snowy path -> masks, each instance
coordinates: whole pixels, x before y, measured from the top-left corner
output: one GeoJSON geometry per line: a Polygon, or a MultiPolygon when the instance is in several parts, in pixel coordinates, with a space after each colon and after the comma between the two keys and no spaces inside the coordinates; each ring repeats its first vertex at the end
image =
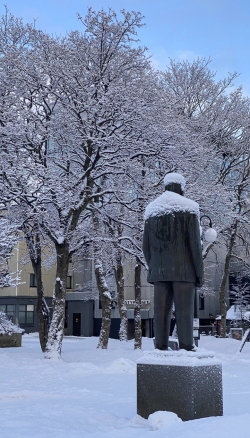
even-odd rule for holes
{"type": "MultiPolygon", "coordinates": [[[[133,342],[123,343],[110,339],[109,350],[96,350],[97,338],[64,338],[62,360],[52,361],[43,359],[37,337],[24,335],[22,348],[0,349],[0,438],[55,438],[91,437],[96,438],[147,438],[151,437],[162,438],[207,438],[215,435],[221,438],[244,438],[250,436],[250,343],[246,344],[242,353],[236,354],[240,342],[229,339],[218,339],[211,337],[202,337],[199,346],[216,352],[216,356],[223,361],[224,416],[185,422],[175,422],[153,431],[148,421],[136,416],[136,361],[142,352],[133,350],[133,342]]],[[[151,339],[144,338],[142,347],[148,350],[153,348],[151,339]]]]}

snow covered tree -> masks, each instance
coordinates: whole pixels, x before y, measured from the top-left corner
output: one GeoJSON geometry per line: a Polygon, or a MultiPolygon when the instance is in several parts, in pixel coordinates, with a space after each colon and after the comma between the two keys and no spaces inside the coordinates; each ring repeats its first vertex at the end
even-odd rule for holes
{"type": "Polygon", "coordinates": [[[0,214],[0,288],[18,284],[17,283],[20,281],[20,272],[13,273],[9,273],[8,262],[12,254],[13,249],[18,241],[17,230],[15,226],[9,221],[8,214],[4,208],[2,210],[2,214],[0,214]]]}
{"type": "Polygon", "coordinates": [[[100,190],[100,179],[107,175],[113,175],[112,184],[107,184],[106,193],[115,192],[115,177],[129,165],[126,160],[131,152],[143,144],[140,136],[148,122],[146,117],[141,124],[141,115],[149,106],[148,79],[153,72],[142,48],[133,46],[136,31],[141,25],[140,13],[124,13],[121,22],[113,11],[95,13],[90,9],[87,18],[81,19],[86,29],[84,33],[72,32],[67,38],[53,38],[11,17],[3,17],[3,33],[2,82],[5,86],[3,94],[6,109],[2,123],[4,162],[2,172],[6,202],[13,202],[21,208],[25,205],[28,220],[24,220],[27,243],[31,256],[36,254],[32,261],[36,272],[39,233],[32,234],[30,230],[43,230],[55,245],[58,257],[58,268],[54,302],[56,308],[57,294],[59,311],[54,313],[51,328],[51,350],[56,330],[60,325],[59,345],[62,338],[62,326],[64,317],[63,306],[65,287],[66,266],[70,257],[85,240],[75,238],[77,225],[83,213],[88,217],[90,204],[100,190]],[[146,102],[144,94],[148,94],[146,102]],[[6,75],[11,68],[11,74],[6,75]]]}
{"type": "MultiPolygon", "coordinates": [[[[140,133],[132,123],[146,107],[140,102],[147,89],[147,79],[152,70],[142,48],[133,48],[132,43],[137,28],[141,26],[141,17],[139,13],[124,13],[121,22],[113,11],[96,13],[90,10],[86,17],[82,21],[85,28],[85,33],[73,32],[64,38],[54,38],[33,29],[32,40],[28,50],[19,51],[14,78],[16,104],[12,109],[10,123],[1,130],[6,137],[5,168],[5,186],[15,198],[15,202],[25,202],[29,207],[29,213],[55,246],[57,257],[57,270],[53,303],[53,313],[46,350],[46,357],[60,356],[64,322],[64,310],[68,264],[72,254],[85,244],[84,217],[87,221],[92,214],[93,201],[109,193],[115,192],[115,175],[124,172],[131,148],[141,144],[140,133]],[[105,190],[100,186],[104,177],[108,179],[105,190]]],[[[109,307],[109,303],[104,304],[103,311],[105,315],[105,306],[109,307]]],[[[102,349],[104,344],[99,343],[102,349]]]]}
{"type": "MultiPolygon", "coordinates": [[[[223,178],[223,183],[231,190],[232,208],[232,213],[230,217],[231,223],[222,230],[221,234],[226,252],[223,274],[220,287],[220,299],[222,322],[222,337],[226,336],[226,313],[227,309],[226,302],[226,294],[227,282],[230,270],[230,264],[234,261],[240,261],[243,266],[249,267],[248,261],[249,235],[250,227],[249,216],[250,206],[248,200],[248,196],[250,181],[249,133],[246,133],[244,128],[241,124],[240,140],[239,137],[230,152],[230,157],[227,157],[227,169],[223,178]]],[[[224,168],[225,162],[223,161],[221,173],[224,173],[224,168]]]]}
{"type": "MultiPolygon", "coordinates": [[[[215,81],[215,75],[209,68],[210,60],[198,59],[192,63],[171,61],[169,69],[162,75],[162,82],[166,90],[166,97],[170,94],[175,101],[176,113],[176,119],[182,120],[182,124],[186,129],[186,141],[181,145],[175,156],[179,158],[178,169],[183,171],[190,182],[188,186],[188,194],[200,204],[202,213],[209,214],[217,228],[219,237],[216,245],[223,240],[226,248],[226,257],[220,289],[220,297],[222,320],[222,333],[224,337],[226,328],[226,313],[225,292],[229,272],[230,262],[237,239],[238,220],[236,217],[242,209],[242,203],[244,195],[242,189],[246,187],[248,178],[247,173],[248,166],[246,152],[248,141],[247,127],[249,115],[247,99],[243,99],[240,88],[230,92],[236,73],[230,75],[225,80],[215,81]],[[232,172],[234,176],[234,182],[232,185],[232,172]]],[[[204,254],[208,254],[208,249],[204,254]]]]}
{"type": "Polygon", "coordinates": [[[234,111],[233,106],[229,102],[229,95],[236,73],[229,75],[227,79],[215,81],[215,73],[210,70],[209,66],[210,60],[199,58],[192,62],[184,61],[179,63],[171,59],[169,69],[161,75],[162,85],[165,90],[165,98],[171,102],[173,115],[176,124],[180,129],[181,141],[174,151],[174,160],[173,164],[176,169],[184,174],[187,180],[187,194],[198,202],[202,213],[209,214],[218,229],[225,225],[230,209],[230,200],[227,192],[218,179],[218,171],[222,160],[218,152],[218,145],[222,137],[222,126],[228,125],[228,116],[232,118],[234,111]]]}
{"type": "MultiPolygon", "coordinates": [[[[38,191],[41,187],[41,182],[36,171],[41,156],[40,152],[47,137],[47,129],[48,113],[42,111],[43,107],[51,112],[47,105],[49,100],[48,96],[39,96],[38,67],[34,55],[34,37],[36,33],[33,25],[24,25],[21,19],[17,19],[7,12],[1,19],[0,49],[1,53],[0,63],[2,111],[1,124],[1,150],[2,154],[1,171],[1,196],[3,204],[8,207],[8,214],[14,216],[16,228],[24,235],[37,282],[37,310],[39,322],[39,332],[41,347],[44,352],[47,338],[49,311],[45,300],[41,272],[42,261],[41,254],[42,248],[38,217],[39,210],[37,210],[36,205],[38,191]]],[[[42,76],[42,69],[39,70],[42,76]]]]}
{"type": "MultiPolygon", "coordinates": [[[[105,198],[108,194],[117,193],[117,175],[129,173],[132,157],[139,148],[145,152],[145,147],[143,133],[151,117],[150,125],[152,128],[153,112],[152,101],[156,102],[155,88],[156,84],[152,78],[153,72],[142,48],[134,48],[131,44],[137,29],[141,24],[141,14],[123,12],[123,20],[119,22],[115,14],[112,10],[107,14],[103,12],[95,13],[90,10],[86,18],[82,20],[86,28],[84,36],[77,32],[71,33],[68,40],[67,52],[65,56],[66,61],[61,70],[61,75],[64,79],[58,83],[60,87],[57,95],[60,99],[60,105],[57,105],[57,114],[61,113],[61,118],[68,127],[61,126],[57,133],[61,137],[54,137],[54,141],[66,145],[64,149],[71,148],[73,137],[78,142],[77,163],[83,163],[83,172],[86,195],[84,208],[91,211],[91,200],[105,198]]],[[[104,303],[109,314],[110,302],[106,299],[104,303]]],[[[155,156],[156,150],[152,153],[148,146],[147,151],[155,156]]],[[[153,142],[153,136],[151,131],[151,145],[153,142]]],[[[156,146],[159,151],[162,144],[156,146]]],[[[156,125],[156,114],[153,119],[156,125]]],[[[102,308],[105,315],[105,307],[102,308]]]]}
{"type": "Polygon", "coordinates": [[[230,296],[232,300],[233,298],[233,304],[238,307],[237,308],[239,312],[241,321],[241,327],[243,326],[244,316],[245,312],[248,310],[250,303],[250,287],[249,283],[246,282],[244,278],[244,274],[242,274],[238,272],[235,279],[236,280],[234,284],[232,286],[230,292],[230,296]]]}

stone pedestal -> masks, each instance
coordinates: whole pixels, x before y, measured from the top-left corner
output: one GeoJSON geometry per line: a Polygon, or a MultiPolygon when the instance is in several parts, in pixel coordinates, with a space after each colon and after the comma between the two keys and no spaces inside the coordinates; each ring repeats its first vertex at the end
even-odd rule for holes
{"type": "Polygon", "coordinates": [[[149,415],[157,411],[170,411],[175,413],[184,421],[213,416],[219,416],[223,415],[222,383],[222,369],[220,361],[214,358],[213,353],[205,352],[187,352],[183,350],[177,351],[165,351],[155,350],[153,351],[145,352],[141,359],[137,361],[137,413],[141,416],[147,419],[149,415]]]}
{"type": "Polygon", "coordinates": [[[0,334],[0,348],[17,347],[21,347],[22,339],[22,333],[13,333],[11,334],[0,334]]]}

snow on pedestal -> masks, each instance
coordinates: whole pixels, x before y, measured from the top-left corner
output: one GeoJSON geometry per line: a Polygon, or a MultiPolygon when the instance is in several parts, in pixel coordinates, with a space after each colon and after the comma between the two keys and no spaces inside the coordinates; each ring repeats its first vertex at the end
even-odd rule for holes
{"type": "Polygon", "coordinates": [[[172,351],[165,351],[156,349],[151,351],[144,351],[142,357],[137,360],[137,364],[148,364],[169,365],[169,364],[177,366],[192,366],[219,365],[222,363],[219,360],[214,358],[214,354],[212,351],[208,351],[200,348],[195,351],[188,351],[184,350],[172,351]]]}
{"type": "Polygon", "coordinates": [[[162,351],[158,350],[150,351],[145,351],[143,355],[137,362],[137,413],[144,418],[148,418],[150,414],[159,411],[168,411],[173,412],[184,421],[211,416],[223,416],[222,384],[222,371],[221,362],[214,358],[214,353],[199,349],[197,352],[188,352],[184,350],[176,351],[162,351]]]}

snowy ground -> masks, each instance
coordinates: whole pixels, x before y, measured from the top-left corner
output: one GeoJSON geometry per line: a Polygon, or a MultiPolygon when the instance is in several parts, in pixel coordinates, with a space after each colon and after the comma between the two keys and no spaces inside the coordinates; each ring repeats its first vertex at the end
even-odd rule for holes
{"type": "MultiPolygon", "coordinates": [[[[62,360],[58,361],[45,360],[40,350],[38,337],[24,334],[22,348],[0,349],[0,438],[55,438],[86,438],[164,438],[210,438],[215,435],[224,438],[244,438],[250,436],[250,343],[246,344],[242,353],[236,354],[240,341],[229,339],[219,339],[203,336],[198,346],[215,351],[215,356],[223,362],[224,416],[208,418],[185,422],[177,421],[169,415],[155,415],[151,422],[136,415],[136,361],[141,355],[141,351],[134,351],[132,340],[126,343],[110,339],[108,350],[96,350],[97,338],[64,338],[62,360]]],[[[153,348],[152,339],[143,338],[143,349],[149,350],[153,348]]]]}

